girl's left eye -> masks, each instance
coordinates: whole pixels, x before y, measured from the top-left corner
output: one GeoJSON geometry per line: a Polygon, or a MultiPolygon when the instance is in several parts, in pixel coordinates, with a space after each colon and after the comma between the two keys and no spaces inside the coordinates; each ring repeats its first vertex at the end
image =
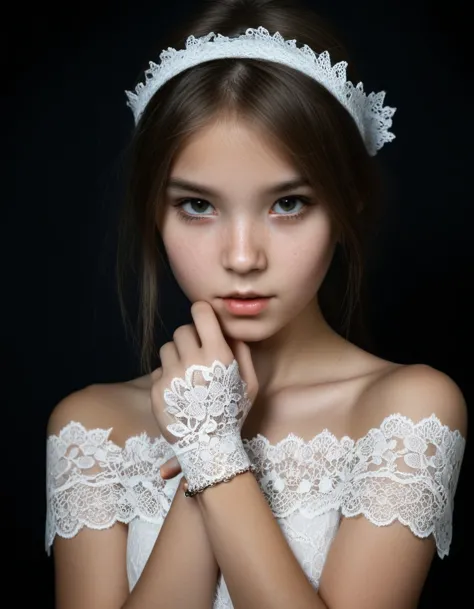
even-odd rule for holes
{"type": "MultiPolygon", "coordinates": [[[[314,205],[309,197],[298,195],[293,195],[279,199],[273,206],[280,206],[284,212],[288,212],[287,206],[288,207],[294,208],[295,203],[301,203],[302,205],[299,211],[288,213],[282,213],[272,214],[280,217],[286,220],[295,220],[303,217],[309,206],[314,205]]],[[[184,206],[188,205],[192,208],[197,208],[201,213],[206,206],[212,206],[210,203],[202,199],[192,198],[185,198],[187,199],[182,199],[174,206],[178,208],[178,213],[184,221],[192,221],[210,217],[210,215],[206,215],[202,213],[193,214],[188,211],[183,211],[184,206]]]]}

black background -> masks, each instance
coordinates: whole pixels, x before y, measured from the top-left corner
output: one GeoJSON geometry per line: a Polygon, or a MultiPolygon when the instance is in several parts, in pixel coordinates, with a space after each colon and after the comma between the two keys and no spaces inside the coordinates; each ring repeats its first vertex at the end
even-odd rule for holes
{"type": "MultiPolygon", "coordinates": [[[[2,19],[2,100],[4,191],[2,202],[2,336],[4,437],[7,441],[2,490],[4,559],[1,607],[8,609],[53,608],[53,563],[43,548],[45,507],[44,484],[45,430],[49,413],[62,397],[91,383],[127,380],[139,374],[137,361],[121,325],[113,275],[116,213],[122,194],[122,155],[133,127],[132,114],[126,106],[124,90],[132,88],[138,74],[167,28],[174,26],[194,2],[89,2],[74,3],[10,4],[2,19]]],[[[388,213],[381,231],[379,253],[369,269],[371,292],[371,321],[380,356],[404,363],[424,362],[449,374],[461,387],[469,406],[473,396],[471,336],[473,258],[472,249],[472,77],[469,20],[461,0],[440,5],[416,0],[411,2],[327,0],[307,3],[332,20],[345,39],[363,77],[366,91],[386,89],[386,104],[397,107],[393,129],[397,139],[379,154],[387,181],[388,213]]],[[[469,444],[456,499],[454,538],[449,558],[434,561],[420,607],[460,609],[471,605],[470,582],[465,570],[469,557],[470,524],[467,497],[467,476],[471,469],[469,444]]],[[[162,334],[163,343],[177,326],[189,322],[189,304],[173,282],[166,286],[162,313],[169,335],[162,334]]]]}

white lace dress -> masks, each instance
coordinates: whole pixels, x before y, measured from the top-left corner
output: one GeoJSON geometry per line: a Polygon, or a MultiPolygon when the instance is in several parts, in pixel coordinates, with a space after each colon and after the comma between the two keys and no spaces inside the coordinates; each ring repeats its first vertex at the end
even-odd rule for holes
{"type": "MultiPolygon", "coordinates": [[[[464,438],[441,423],[435,414],[416,423],[404,416],[395,413],[384,419],[381,425],[356,441],[348,437],[338,439],[326,429],[307,442],[292,433],[274,445],[260,434],[244,443],[251,460],[257,467],[257,480],[292,550],[312,585],[317,588],[328,551],[338,529],[341,516],[350,517],[362,514],[375,525],[384,526],[397,520],[409,527],[416,536],[423,537],[433,534],[440,558],[448,554],[452,535],[453,501],[465,446],[464,438]]],[[[118,521],[128,524],[127,570],[130,590],[135,586],[150,554],[182,476],[164,482],[158,469],[173,453],[168,443],[161,437],[151,438],[144,433],[128,439],[123,448],[109,440],[111,429],[85,429],[81,423],[71,422],[58,434],[47,439],[47,501],[46,548],[49,554],[55,535],[71,538],[83,528],[106,529],[118,521]]],[[[213,609],[233,608],[223,576],[219,577],[213,609]]]]}

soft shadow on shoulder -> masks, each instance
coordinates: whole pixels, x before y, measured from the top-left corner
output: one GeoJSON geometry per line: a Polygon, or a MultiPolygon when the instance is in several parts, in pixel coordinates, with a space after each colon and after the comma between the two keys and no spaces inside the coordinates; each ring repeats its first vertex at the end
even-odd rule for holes
{"type": "Polygon", "coordinates": [[[434,415],[445,425],[452,429],[457,429],[465,437],[467,430],[467,405],[463,394],[460,388],[453,379],[443,372],[426,364],[411,364],[392,368],[388,367],[387,372],[377,377],[373,382],[368,385],[355,406],[353,421],[356,434],[363,435],[370,427],[378,427],[386,417],[392,414],[401,414],[416,422],[434,415]]]}
{"type": "Polygon", "coordinates": [[[110,439],[122,446],[128,438],[145,432],[152,437],[160,434],[159,430],[151,412],[150,394],[147,392],[144,384],[137,385],[133,382],[123,383],[93,384],[74,392],[65,397],[55,406],[48,420],[47,435],[58,435],[65,426],[72,421],[80,423],[87,429],[112,429],[110,439]]]}

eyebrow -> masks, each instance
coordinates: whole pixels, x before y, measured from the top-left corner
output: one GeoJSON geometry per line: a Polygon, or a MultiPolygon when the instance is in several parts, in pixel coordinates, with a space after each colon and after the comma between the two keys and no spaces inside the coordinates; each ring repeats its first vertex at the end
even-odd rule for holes
{"type": "MultiPolygon", "coordinates": [[[[170,178],[167,183],[166,187],[169,189],[173,188],[192,192],[204,196],[218,197],[219,193],[205,186],[179,178],[170,178]]],[[[263,190],[263,194],[277,195],[302,186],[310,186],[309,181],[302,177],[298,177],[279,183],[275,184],[266,189],[263,190]]]]}

